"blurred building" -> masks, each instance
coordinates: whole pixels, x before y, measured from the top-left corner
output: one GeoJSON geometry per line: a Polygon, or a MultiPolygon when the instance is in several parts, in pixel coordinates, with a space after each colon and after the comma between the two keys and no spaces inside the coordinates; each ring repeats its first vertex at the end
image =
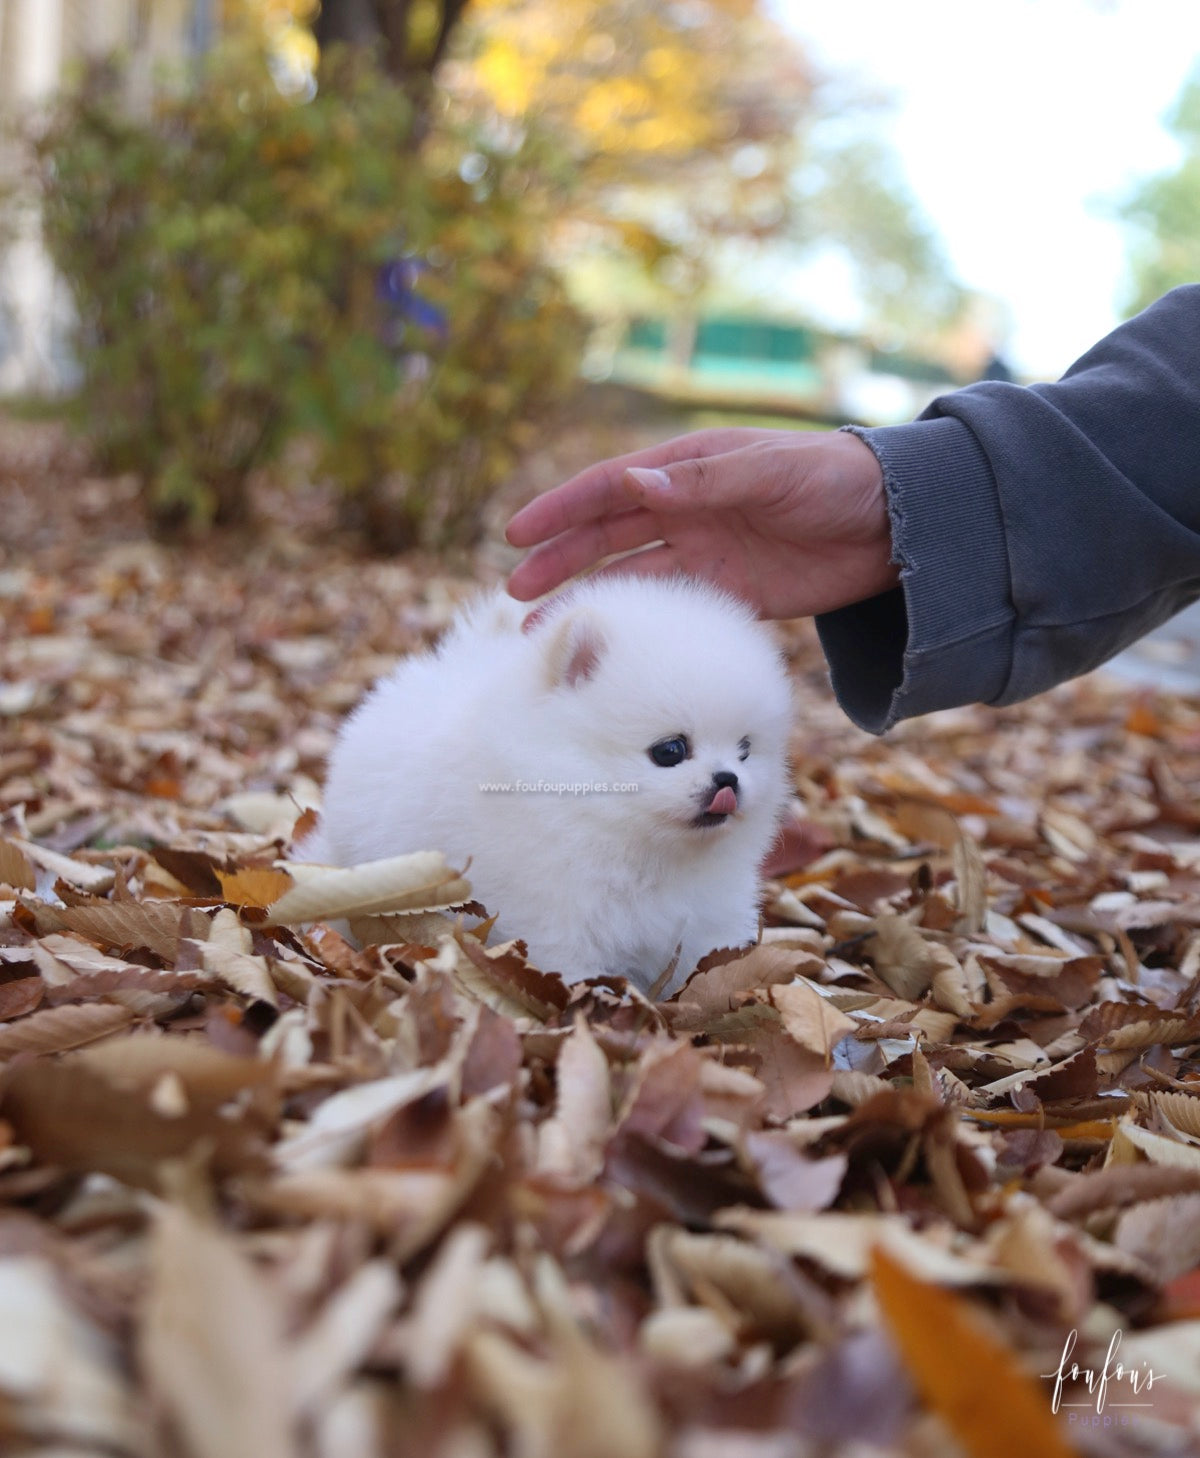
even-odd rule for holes
{"type": "Polygon", "coordinates": [[[975,376],[958,371],[943,355],[883,349],[864,337],[827,330],[790,320],[748,316],[705,316],[680,322],[636,316],[589,356],[587,371],[594,379],[605,379],[697,406],[750,411],[761,410],[834,422],[854,420],[872,424],[889,424],[913,418],[936,396],[975,376]]]}
{"type": "MultiPolygon", "coordinates": [[[[206,47],[214,0],[0,0],[0,122],[36,123],[37,109],[56,92],[74,65],[90,57],[119,52],[128,59],[132,87],[147,86],[156,65],[206,47]]],[[[71,360],[63,345],[68,302],[42,248],[37,212],[29,207],[17,215],[17,235],[0,258],[0,394],[43,393],[59,390],[69,378],[71,360]]],[[[11,148],[0,152],[0,184],[16,175],[19,162],[11,148]]]]}

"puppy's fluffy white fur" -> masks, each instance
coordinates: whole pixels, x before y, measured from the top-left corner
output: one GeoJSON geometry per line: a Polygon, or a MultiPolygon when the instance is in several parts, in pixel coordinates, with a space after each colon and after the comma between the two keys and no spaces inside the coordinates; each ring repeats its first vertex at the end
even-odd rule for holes
{"type": "Polygon", "coordinates": [[[656,580],[613,576],[586,580],[552,603],[527,633],[520,626],[527,610],[496,592],[464,610],[435,650],[408,658],[376,685],[343,726],[329,763],[321,830],[302,854],[344,865],[425,849],[440,849],[454,865],[465,865],[476,896],[499,918],[494,936],[523,938],[535,963],[573,980],[600,973],[626,974],[648,989],[675,959],[674,987],[706,952],[756,939],[761,869],[789,790],[785,758],[792,698],[783,662],[769,632],[741,602],[687,578],[656,580]]]}

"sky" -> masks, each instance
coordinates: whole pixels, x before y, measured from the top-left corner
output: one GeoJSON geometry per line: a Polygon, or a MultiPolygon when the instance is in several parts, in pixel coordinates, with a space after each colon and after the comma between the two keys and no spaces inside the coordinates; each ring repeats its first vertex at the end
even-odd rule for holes
{"type": "MultiPolygon", "coordinates": [[[[1119,321],[1126,258],[1125,233],[1102,209],[1140,176],[1172,167],[1179,148],[1161,121],[1200,57],[1200,0],[773,0],[769,8],[806,43],[813,59],[831,69],[853,73],[891,94],[897,104],[886,128],[913,194],[936,229],[960,282],[1001,299],[1012,321],[1005,354],[1023,375],[1051,379],[1119,321]]],[[[827,279],[818,286],[837,312],[837,284],[827,279]]]]}

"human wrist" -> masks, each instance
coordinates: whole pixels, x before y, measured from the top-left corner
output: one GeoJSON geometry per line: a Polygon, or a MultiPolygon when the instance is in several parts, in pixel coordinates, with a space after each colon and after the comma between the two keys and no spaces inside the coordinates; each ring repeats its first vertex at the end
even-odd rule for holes
{"type": "Polygon", "coordinates": [[[872,452],[880,465],[902,588],[819,618],[817,625],[840,703],[860,726],[879,734],[901,719],[965,703],[992,701],[1002,693],[1011,667],[1012,610],[1010,581],[997,490],[989,463],[969,429],[956,420],[941,418],[873,429],[849,427],[842,433],[872,452]]]}

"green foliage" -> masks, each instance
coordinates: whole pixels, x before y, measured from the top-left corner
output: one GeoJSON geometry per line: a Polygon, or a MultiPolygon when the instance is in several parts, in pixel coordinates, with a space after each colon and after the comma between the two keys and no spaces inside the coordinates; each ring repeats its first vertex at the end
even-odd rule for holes
{"type": "Polygon", "coordinates": [[[346,56],[326,60],[315,99],[284,96],[257,52],[223,51],[191,84],[158,92],[147,114],[129,108],[121,75],[111,66],[92,68],[61,104],[39,144],[46,238],[77,302],[83,383],[77,409],[110,466],[142,476],[148,506],[159,523],[237,521],[245,515],[247,479],[299,435],[316,441],[319,469],[366,506],[366,519],[389,547],[461,539],[476,532],[481,505],[509,467],[523,427],[573,377],[580,333],[557,282],[541,261],[538,162],[530,146],[502,151],[434,122],[418,145],[405,95],[374,68],[346,56]],[[386,266],[414,257],[426,262],[411,292],[380,287],[386,266]]]}
{"type": "Polygon", "coordinates": [[[1130,309],[1139,311],[1176,285],[1200,281],[1200,71],[1185,86],[1167,120],[1184,151],[1177,169],[1147,178],[1136,187],[1120,207],[1119,215],[1132,229],[1130,309]]]}
{"type": "Polygon", "coordinates": [[[963,309],[963,290],[948,268],[940,241],[923,219],[918,206],[900,174],[892,150],[869,130],[839,138],[831,145],[821,140],[819,127],[806,163],[795,178],[797,223],[793,235],[801,244],[840,247],[851,265],[859,290],[875,326],[900,339],[914,339],[954,320],[963,309]]]}

